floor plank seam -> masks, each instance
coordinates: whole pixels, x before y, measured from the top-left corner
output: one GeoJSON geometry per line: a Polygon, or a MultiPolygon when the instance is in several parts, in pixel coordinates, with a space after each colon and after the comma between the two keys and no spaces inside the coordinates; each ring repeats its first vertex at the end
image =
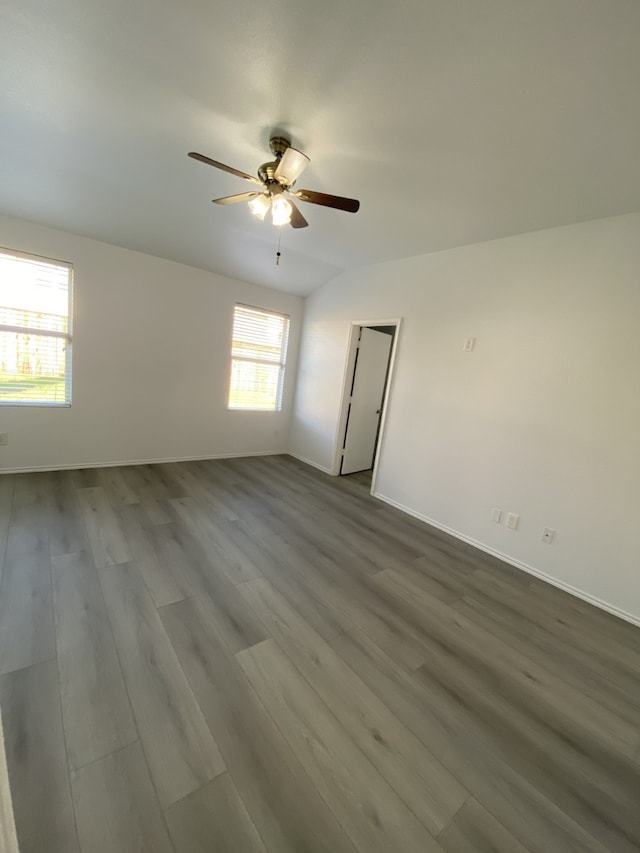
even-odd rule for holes
{"type": "Polygon", "coordinates": [[[456,810],[449,820],[441,829],[435,837],[438,841],[444,833],[455,823],[457,818],[462,811],[465,807],[473,798],[473,797],[469,792],[468,795],[464,801],[460,805],[456,810]]]}
{"type": "MultiPolygon", "coordinates": [[[[324,803],[329,812],[353,845],[355,849],[359,849],[348,830],[335,812],[334,808],[316,785],[292,747],[289,743],[285,733],[279,723],[274,717],[264,703],[262,698],[244,672],[242,668],[237,662],[237,653],[234,657],[236,661],[237,666],[253,692],[263,711],[277,729],[284,741],[293,758],[300,767],[301,772],[305,775],[309,782],[314,788],[320,798],[324,803]]],[[[275,642],[272,637],[255,645],[259,646],[266,642],[271,643],[275,642]]],[[[322,702],[319,696],[317,701],[322,702]]]]}
{"type": "Polygon", "coordinates": [[[71,804],[78,850],[80,850],[80,835],[78,822],[72,789],[72,773],[69,758],[69,753],[61,691],[58,649],[57,622],[55,610],[54,593],[53,565],[49,547],[50,537],[50,532],[49,523],[47,519],[47,553],[51,590],[51,610],[53,630],[53,640],[55,652],[57,693],[64,749],[65,760],[67,776],[67,786],[69,799],[71,804]]]}
{"type": "MultiPolygon", "coordinates": [[[[295,656],[291,652],[288,644],[281,636],[275,636],[273,640],[287,658],[293,668],[297,671],[300,678],[304,680],[316,696],[317,700],[334,719],[335,723],[364,758],[365,762],[370,762],[375,773],[380,775],[421,824],[432,837],[436,836],[421,816],[391,781],[386,778],[381,768],[377,766],[376,762],[352,736],[329,701],[315,683],[309,672],[303,670],[295,656]]],[[[384,702],[380,702],[381,706],[385,708],[388,714],[393,718],[400,729],[404,728],[402,724],[384,702]]],[[[350,671],[355,682],[360,681],[358,676],[346,663],[344,667],[350,671]]],[[[436,758],[426,745],[422,746],[434,762],[436,758]]],[[[332,649],[330,644],[318,637],[321,647],[325,642],[328,649],[332,649]]],[[[464,789],[466,795],[460,807],[464,804],[470,795],[468,791],[464,789]]],[[[295,644],[296,640],[294,632],[290,640],[295,644]]],[[[408,736],[412,734],[407,730],[408,736]]]]}
{"type": "MultiPolygon", "coordinates": [[[[131,697],[128,683],[124,673],[124,669],[118,644],[115,641],[115,630],[110,612],[105,600],[105,607],[112,635],[114,636],[114,646],[122,681],[136,731],[137,735],[137,740],[140,744],[141,750],[158,805],[161,809],[159,793],[154,779],[141,735],[138,720],[131,697]]],[[[93,562],[97,573],[101,592],[104,601],[104,593],[102,585],[101,572],[93,562]]]]}
{"type": "MultiPolygon", "coordinates": [[[[314,788],[330,814],[332,815],[338,826],[342,826],[334,813],[331,807],[313,783],[306,771],[299,758],[282,733],[277,723],[270,714],[263,701],[248,678],[239,665],[237,661],[237,653],[233,653],[225,641],[224,637],[219,637],[219,640],[226,649],[247,689],[253,694],[254,698],[262,712],[271,722],[283,739],[285,749],[286,749],[290,759],[299,767],[299,770],[308,781],[314,788]]],[[[257,646],[265,642],[273,642],[273,638],[269,637],[268,639],[260,641],[253,646],[257,646]]],[[[188,672],[186,673],[192,688],[194,687],[189,678],[188,672]]],[[[222,752],[227,767],[229,763],[222,752]]],[[[269,850],[268,843],[264,841],[265,847],[269,850]]],[[[260,832],[259,826],[256,825],[257,831],[260,832]]],[[[349,837],[345,830],[343,829],[347,838],[349,837]]],[[[234,775],[230,773],[232,780],[234,775]]],[[[240,792],[242,788],[237,788],[240,792]]],[[[354,853],[356,848],[354,844],[354,853]]],[[[273,853],[277,853],[274,849],[273,853]]]]}

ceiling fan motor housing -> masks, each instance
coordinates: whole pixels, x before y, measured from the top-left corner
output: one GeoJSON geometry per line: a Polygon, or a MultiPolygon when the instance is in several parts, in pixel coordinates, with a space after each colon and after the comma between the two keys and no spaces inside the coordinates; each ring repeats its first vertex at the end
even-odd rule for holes
{"type": "Polygon", "coordinates": [[[267,192],[271,195],[276,195],[282,192],[284,185],[281,178],[279,181],[275,176],[276,169],[284,153],[290,146],[290,141],[283,137],[279,136],[275,136],[270,139],[270,148],[276,160],[261,165],[258,170],[258,176],[265,186],[267,192]]]}
{"type": "Polygon", "coordinates": [[[278,160],[265,163],[258,168],[258,176],[265,185],[278,184],[278,181],[274,178],[275,171],[278,165],[278,160]]]}

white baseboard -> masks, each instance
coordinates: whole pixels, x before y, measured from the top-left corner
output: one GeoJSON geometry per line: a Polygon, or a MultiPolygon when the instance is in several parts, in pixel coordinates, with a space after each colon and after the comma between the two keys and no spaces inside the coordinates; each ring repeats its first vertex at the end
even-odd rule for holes
{"type": "Polygon", "coordinates": [[[332,471],[328,468],[317,463],[307,458],[288,450],[288,455],[329,475],[332,475],[332,471]]]}
{"type": "Polygon", "coordinates": [[[627,612],[613,605],[543,572],[530,565],[511,557],[430,518],[413,510],[378,492],[372,492],[373,496],[401,511],[491,555],[578,598],[587,602],[624,620],[640,627],[640,617],[627,612]]]}
{"type": "Polygon", "coordinates": [[[237,458],[272,455],[287,455],[285,450],[270,450],[253,452],[237,453],[209,454],[196,456],[187,456],[133,460],[112,461],[104,462],[87,462],[59,465],[25,467],[9,468],[0,468],[0,474],[21,473],[31,473],[64,470],[75,470],[87,468],[117,467],[178,462],[212,460],[216,459],[237,458]]]}

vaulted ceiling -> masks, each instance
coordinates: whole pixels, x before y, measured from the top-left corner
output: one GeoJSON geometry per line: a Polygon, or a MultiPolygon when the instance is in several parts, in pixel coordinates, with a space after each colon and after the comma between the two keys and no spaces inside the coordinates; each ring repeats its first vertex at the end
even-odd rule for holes
{"type": "Polygon", "coordinates": [[[0,14],[0,211],[252,282],[305,295],[344,269],[523,232],[640,209],[640,4],[635,0],[334,0],[111,0],[97,4],[81,0],[4,0],[0,14]],[[252,217],[244,204],[221,208],[210,199],[250,189],[242,180],[186,158],[194,149],[252,174],[269,156],[268,139],[276,128],[310,156],[311,164],[298,183],[304,187],[361,199],[361,211],[355,215],[299,203],[311,226],[305,230],[282,229],[282,265],[274,266],[279,230],[252,217]]]}

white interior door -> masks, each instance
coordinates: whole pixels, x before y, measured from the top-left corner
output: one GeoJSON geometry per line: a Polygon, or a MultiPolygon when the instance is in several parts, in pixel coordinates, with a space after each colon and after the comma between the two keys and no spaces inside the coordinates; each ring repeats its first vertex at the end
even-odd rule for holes
{"type": "Polygon", "coordinates": [[[372,468],[376,441],[381,414],[386,377],[392,341],[392,336],[363,326],[361,333],[355,368],[355,372],[350,404],[342,463],[340,473],[347,474],[372,468]]]}

